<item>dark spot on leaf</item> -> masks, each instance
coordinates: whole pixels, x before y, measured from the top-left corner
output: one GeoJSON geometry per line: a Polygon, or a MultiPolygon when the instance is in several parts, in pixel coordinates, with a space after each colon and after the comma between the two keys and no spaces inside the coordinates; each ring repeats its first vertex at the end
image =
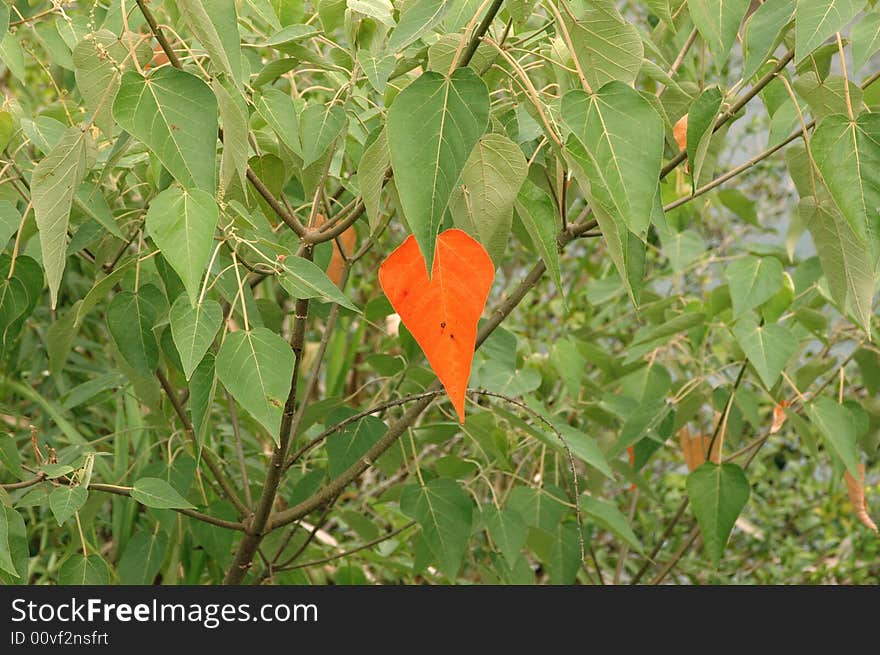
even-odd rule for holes
{"type": "Polygon", "coordinates": [[[441,322],[440,325],[441,330],[446,328],[446,324],[445,322],[441,322]]]}

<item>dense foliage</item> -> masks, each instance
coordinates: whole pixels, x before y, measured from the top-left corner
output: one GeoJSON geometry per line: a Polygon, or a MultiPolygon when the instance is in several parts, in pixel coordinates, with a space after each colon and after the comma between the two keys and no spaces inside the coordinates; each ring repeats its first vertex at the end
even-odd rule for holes
{"type": "Polygon", "coordinates": [[[880,231],[880,9],[865,0],[21,0],[0,4],[0,148],[0,580],[4,583],[336,583],[863,582],[877,577],[876,499],[880,412],[880,352],[872,341],[880,231]]]}

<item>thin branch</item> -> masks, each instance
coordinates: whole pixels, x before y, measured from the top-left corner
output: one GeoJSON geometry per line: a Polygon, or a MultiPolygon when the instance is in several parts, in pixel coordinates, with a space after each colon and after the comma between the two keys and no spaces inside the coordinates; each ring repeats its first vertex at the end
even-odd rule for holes
{"type": "MultiPolygon", "coordinates": [[[[287,211],[283,205],[263,183],[249,166],[246,170],[247,178],[258,192],[281,219],[286,224],[300,237],[304,236],[306,231],[296,217],[287,211]]],[[[176,68],[183,69],[181,62],[152,13],[147,7],[144,0],[136,0],[138,6],[154,35],[168,59],[170,64],[176,68]]],[[[222,131],[218,131],[218,136],[222,142],[223,136],[222,131]]]]}
{"type": "MultiPolygon", "coordinates": [[[[173,511],[197,520],[227,529],[239,531],[244,530],[244,524],[240,522],[235,522],[208,515],[192,509],[184,508],[173,508],[173,511]]],[[[87,489],[96,491],[118,495],[131,497],[132,488],[116,485],[97,483],[91,483],[87,489]]]]}
{"type": "Polygon", "coordinates": [[[488,30],[501,7],[503,0],[494,0],[488,9],[486,14],[482,21],[474,32],[467,46],[458,62],[457,67],[462,68],[468,66],[476,51],[479,45],[481,40],[488,30]]]}
{"type": "MultiPolygon", "coordinates": [[[[725,112],[720,115],[715,124],[712,132],[716,132],[729,121],[754,97],[776,78],[777,74],[783,70],[794,57],[794,50],[789,50],[770,71],[761,78],[735,103],[725,112]]],[[[686,150],[682,150],[666,164],[661,171],[660,179],[664,178],[687,158],[686,150]]]]}
{"type": "Polygon", "coordinates": [[[359,546],[337,554],[323,558],[289,566],[282,568],[275,568],[276,572],[314,567],[347,557],[358,552],[371,548],[376,545],[394,537],[416,525],[416,521],[412,521],[388,533],[382,535],[359,546]]]}
{"type": "Polygon", "coordinates": [[[6,491],[13,491],[28,488],[40,483],[45,479],[45,473],[41,472],[35,476],[27,480],[14,483],[0,484],[0,488],[6,491]]]}
{"type": "MultiPolygon", "coordinates": [[[[240,499],[226,476],[207,448],[202,450],[201,456],[208,466],[212,474],[229,500],[233,503],[241,516],[247,516],[252,512],[240,499]]],[[[197,442],[193,426],[174,389],[163,372],[159,368],[156,372],[156,376],[173,407],[185,430],[191,439],[195,448],[201,448],[197,442]]]]}
{"type": "MultiPolygon", "coordinates": [[[[285,402],[279,433],[278,446],[274,449],[263,486],[263,490],[253,516],[237,549],[235,557],[224,579],[224,584],[232,585],[241,583],[250,567],[257,549],[262,540],[282,476],[294,430],[294,417],[296,410],[298,386],[304,346],[306,321],[308,317],[309,299],[297,299],[294,311],[294,320],[290,344],[294,355],[294,366],[288,396],[285,402]]],[[[307,247],[304,253],[305,258],[311,260],[313,250],[307,247]]]]}

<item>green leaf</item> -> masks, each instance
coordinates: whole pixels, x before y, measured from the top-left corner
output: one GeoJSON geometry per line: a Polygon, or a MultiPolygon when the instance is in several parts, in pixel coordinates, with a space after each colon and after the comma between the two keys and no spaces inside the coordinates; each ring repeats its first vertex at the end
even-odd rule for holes
{"type": "MultiPolygon", "coordinates": [[[[109,30],[102,29],[83,38],[75,47],[72,54],[75,71],[76,84],[88,109],[94,116],[94,122],[105,135],[112,135],[115,127],[112,114],[112,104],[120,85],[121,73],[126,64],[131,65],[130,59],[126,61],[129,54],[129,45],[109,30]]],[[[151,53],[147,45],[134,49],[141,62],[145,60],[144,53],[151,53]]]]}
{"type": "Polygon", "coordinates": [[[74,469],[70,465],[64,464],[59,464],[45,463],[40,467],[40,471],[43,473],[45,478],[49,480],[55,479],[72,473],[74,469]]]}
{"type": "Polygon", "coordinates": [[[545,562],[550,579],[550,583],[554,585],[571,585],[575,583],[577,574],[582,565],[580,547],[578,536],[578,528],[574,521],[565,521],[558,526],[553,539],[549,559],[545,562]]]}
{"type": "Polygon", "coordinates": [[[565,10],[561,12],[569,32],[574,49],[572,56],[576,58],[590,87],[595,90],[614,80],[631,85],[635,80],[641,67],[644,54],[644,47],[638,28],[624,20],[613,3],[594,3],[574,22],[565,10]]]}
{"type": "Polygon", "coordinates": [[[284,27],[274,34],[264,43],[268,46],[273,47],[285,52],[287,51],[286,46],[311,38],[320,34],[320,30],[316,27],[304,24],[295,24],[284,27]]]}
{"type": "Polygon", "coordinates": [[[0,58],[9,70],[21,83],[25,83],[25,70],[24,53],[21,44],[21,36],[18,34],[7,34],[0,42],[0,58]]]}
{"type": "Polygon", "coordinates": [[[97,554],[90,555],[86,558],[81,554],[75,553],[64,561],[59,570],[57,583],[61,585],[109,585],[111,581],[110,573],[107,563],[97,554]]]}
{"type": "Polygon", "coordinates": [[[5,505],[0,504],[0,569],[16,577],[20,577],[12,559],[8,533],[9,529],[7,516],[8,512],[5,505]]]}
{"type": "Polygon", "coordinates": [[[745,81],[751,79],[765,63],[778,45],[784,28],[791,22],[794,16],[795,6],[795,0],[775,0],[771,2],[765,2],[748,18],[743,33],[744,66],[742,76],[745,81]]]}
{"type": "Polygon", "coordinates": [[[869,229],[876,229],[880,209],[880,114],[865,113],[860,116],[853,122],[845,115],[834,115],[821,120],[810,141],[810,147],[816,166],[820,172],[835,202],[855,233],[864,241],[869,229]]]}
{"type": "Polygon", "coordinates": [[[570,91],[562,98],[562,116],[565,123],[583,147],[585,156],[583,160],[584,173],[589,182],[588,187],[583,190],[594,209],[599,208],[637,235],[645,235],[658,195],[658,183],[662,162],[665,129],[661,118],[652,105],[634,89],[619,82],[610,82],[592,95],[579,91],[570,91]]]}
{"type": "MultiPolygon", "coordinates": [[[[326,442],[327,458],[327,470],[331,479],[339,476],[359,460],[387,431],[387,427],[384,422],[374,416],[367,416],[347,426],[338,432],[328,437],[326,442]]],[[[328,425],[334,424],[346,417],[335,412],[328,420],[328,425]]]]}
{"type": "MultiPolygon", "coordinates": [[[[622,220],[608,213],[599,204],[593,204],[592,209],[614,265],[634,305],[638,306],[645,270],[646,246],[642,239],[631,232],[622,220]]],[[[569,138],[565,146],[566,158],[576,179],[584,195],[588,197],[591,183],[586,171],[595,168],[589,161],[585,148],[576,138],[569,138]]],[[[655,199],[659,204],[659,192],[655,199]]]]}
{"type": "Polygon", "coordinates": [[[515,486],[508,495],[507,506],[518,511],[528,526],[537,528],[552,534],[556,532],[557,527],[563,517],[569,510],[564,503],[568,502],[565,493],[557,487],[550,485],[546,485],[540,489],[522,486],[515,486]]]}
{"type": "Polygon", "coordinates": [[[198,189],[186,189],[173,185],[162,192],[151,201],[146,218],[146,226],[148,233],[182,281],[192,304],[196,303],[203,276],[214,245],[213,238],[218,220],[219,210],[214,198],[209,194],[198,189]]]}
{"type": "Polygon", "coordinates": [[[765,387],[769,389],[774,385],[791,356],[796,352],[798,345],[795,335],[784,325],[776,324],[760,325],[750,318],[744,317],[736,323],[733,329],[737,342],[745,353],[749,361],[758,373],[765,387]]]}
{"type": "Polygon", "coordinates": [[[820,396],[806,406],[807,413],[811,421],[816,427],[830,449],[843,463],[846,468],[856,480],[860,479],[858,469],[859,462],[856,424],[852,412],[846,407],[825,396],[820,396]]]}
{"type": "Polygon", "coordinates": [[[347,125],[347,118],[346,113],[342,106],[338,105],[308,104],[299,116],[299,133],[301,144],[301,152],[304,169],[321,158],[345,129],[347,125]]]}
{"type": "Polygon", "coordinates": [[[56,375],[60,374],[70,352],[78,331],[75,325],[76,316],[81,301],[77,301],[74,305],[61,314],[57,318],[48,328],[46,332],[46,348],[49,361],[49,371],[56,375]]]}
{"type": "Polygon", "coordinates": [[[639,540],[632,530],[627,519],[618,509],[615,505],[608,501],[588,495],[583,495],[580,500],[581,509],[583,513],[599,526],[611,532],[624,541],[635,551],[641,554],[644,550],[639,540]]]}
{"type": "MultiPolygon", "coordinates": [[[[201,446],[204,442],[210,424],[208,420],[216,389],[215,358],[213,353],[207,352],[194,371],[189,381],[190,401],[190,409],[194,435],[197,444],[201,446]]],[[[199,448],[198,457],[202,453],[199,448]]]]}
{"type": "Polygon", "coordinates": [[[302,109],[286,94],[277,89],[269,88],[257,100],[256,107],[259,114],[279,136],[283,143],[292,149],[297,155],[302,156],[302,148],[300,140],[300,120],[299,115],[302,109]]]}
{"type": "Polygon", "coordinates": [[[797,0],[797,7],[795,15],[795,63],[798,64],[837,32],[841,31],[861,10],[865,4],[865,0],[797,0]]]}
{"type": "Polygon", "coordinates": [[[581,390],[581,382],[587,367],[587,360],[580,354],[574,341],[566,338],[558,339],[550,348],[550,361],[558,373],[570,397],[576,401],[581,390]]]}
{"type": "Polygon", "coordinates": [[[152,533],[138,532],[130,539],[118,564],[118,571],[121,585],[148,585],[153,583],[156,576],[160,569],[168,551],[168,538],[165,532],[158,530],[157,524],[157,530],[152,533]]]}
{"type": "Polygon", "coordinates": [[[294,356],[290,346],[282,337],[265,328],[255,328],[249,331],[240,331],[229,334],[221,347],[216,360],[216,371],[221,382],[237,402],[257,420],[270,433],[277,445],[283,408],[290,389],[294,363],[294,356]]]}
{"type": "Polygon", "coordinates": [[[645,0],[645,3],[651,12],[661,20],[665,22],[670,26],[674,26],[673,16],[671,4],[672,0],[645,0]]]}
{"type": "Polygon", "coordinates": [[[399,18],[396,28],[392,31],[388,41],[388,49],[392,52],[399,52],[431,30],[442,20],[450,3],[446,0],[415,0],[407,3],[399,18]]]}
{"type": "Polygon", "coordinates": [[[741,24],[750,5],[750,0],[686,0],[690,16],[700,34],[707,44],[713,56],[716,68],[720,70],[726,62],[731,48],[736,39],[741,24]]]}
{"type": "Polygon", "coordinates": [[[375,139],[364,151],[357,169],[357,178],[371,230],[375,230],[380,223],[381,217],[381,198],[385,180],[385,174],[391,162],[386,130],[383,128],[375,139]]]}
{"type": "Polygon", "coordinates": [[[750,493],[750,485],[742,469],[737,465],[732,463],[718,464],[706,462],[689,474],[686,484],[687,493],[699,525],[706,551],[716,565],[720,561],[728,538],[737,518],[748,501],[750,493]]]}
{"type": "Polygon", "coordinates": [[[79,327],[88,313],[98,305],[105,297],[108,292],[117,285],[126,273],[135,263],[131,260],[118,266],[110,273],[96,282],[82,300],[82,304],[77,308],[75,326],[79,327]]]}
{"type": "Polygon", "coordinates": [[[239,85],[243,82],[242,59],[235,0],[177,0],[177,7],[195,36],[208,53],[213,64],[220,70],[228,74],[239,85]]]}
{"type": "Polygon", "coordinates": [[[115,221],[112,211],[109,206],[103,190],[91,182],[87,180],[80,184],[73,199],[74,205],[87,216],[98,223],[111,234],[120,239],[124,240],[125,238],[115,221]]]}
{"type": "Polygon", "coordinates": [[[15,510],[0,503],[0,584],[26,583],[27,567],[29,556],[26,529],[21,515],[15,510]],[[17,579],[14,583],[12,579],[17,579]],[[7,575],[3,575],[4,571],[7,575]]]}
{"type": "Polygon", "coordinates": [[[499,265],[506,250],[511,227],[514,202],[528,172],[527,162],[519,146],[503,135],[492,133],[483,136],[474,148],[461,174],[461,178],[453,193],[449,206],[455,225],[476,237],[485,248],[495,264],[499,265]]]}
{"type": "Polygon", "coordinates": [[[167,66],[158,69],[146,79],[134,72],[125,72],[113,106],[113,115],[120,126],[146,144],[173,176],[186,188],[198,188],[213,194],[215,183],[215,169],[217,134],[217,101],[211,89],[197,77],[189,73],[167,66]]]}
{"type": "Polygon", "coordinates": [[[874,11],[868,13],[853,25],[849,35],[852,51],[852,72],[854,73],[861,69],[880,48],[880,12],[874,11]]]}
{"type": "Polygon", "coordinates": [[[389,54],[383,55],[378,55],[367,50],[359,50],[357,56],[357,60],[374,90],[381,94],[384,93],[388,79],[393,72],[396,65],[396,60],[394,56],[389,54]]]}
{"type": "MultiPolygon", "coordinates": [[[[428,69],[446,75],[450,69],[456,67],[452,64],[461,58],[463,51],[461,47],[461,35],[456,33],[444,35],[431,44],[428,50],[428,69]]],[[[486,43],[481,43],[475,51],[467,66],[478,72],[488,69],[498,56],[497,51],[491,46],[486,43]]]]}
{"type": "Polygon", "coordinates": [[[237,177],[242,187],[246,188],[246,173],[249,149],[248,138],[248,114],[246,104],[238,89],[232,88],[230,84],[215,78],[212,82],[212,88],[217,99],[219,115],[223,130],[224,139],[220,165],[220,187],[227,190],[233,178],[237,177]]]}
{"type": "Polygon", "coordinates": [[[312,262],[302,257],[289,256],[284,260],[283,267],[284,273],[280,280],[282,285],[293,298],[318,298],[324,301],[336,303],[357,313],[357,308],[348,298],[329,278],[324,271],[312,262]]]}
{"type": "Polygon", "coordinates": [[[20,213],[12,203],[7,200],[0,200],[0,252],[4,249],[7,243],[10,239],[18,230],[22,217],[20,213]]]}
{"type": "Polygon", "coordinates": [[[401,512],[420,523],[421,532],[440,568],[445,575],[452,579],[456,577],[466,550],[472,526],[472,518],[473,504],[470,496],[457,482],[448,478],[437,478],[422,486],[412,485],[404,487],[400,499],[401,512]]]}
{"type": "MultiPolygon", "coordinates": [[[[230,530],[201,521],[191,521],[190,529],[195,543],[202,547],[212,559],[222,566],[227,566],[231,563],[233,542],[236,536],[235,531],[230,530]]],[[[208,506],[206,510],[210,515],[231,521],[237,520],[238,516],[234,507],[226,501],[215,501],[208,506]]]]}
{"type": "Polygon", "coordinates": [[[62,525],[78,511],[85,503],[88,498],[88,490],[82,486],[61,486],[53,490],[49,497],[49,505],[51,510],[59,525],[62,525]]]}
{"type": "Polygon", "coordinates": [[[760,258],[750,255],[735,261],[728,265],[725,275],[729,285],[734,319],[746,312],[758,306],[773,296],[783,284],[783,267],[780,261],[774,257],[769,256],[760,258]]]}
{"type": "Polygon", "coordinates": [[[561,277],[558,248],[556,238],[558,231],[558,208],[548,194],[530,180],[526,179],[521,188],[515,202],[516,211],[528,234],[535,249],[548,269],[561,296],[565,298],[561,277]]]}
{"type": "MultiPolygon", "coordinates": [[[[814,72],[809,71],[800,76],[793,84],[795,91],[807,102],[814,117],[819,120],[834,114],[842,114],[847,113],[848,102],[845,87],[845,81],[842,76],[832,75],[820,80],[814,72]]],[[[856,84],[849,81],[849,101],[855,109],[861,106],[863,101],[863,90],[856,84]]]]}
{"type": "Polygon", "coordinates": [[[818,203],[811,196],[800,200],[799,212],[813,239],[832,298],[845,311],[850,310],[862,328],[869,334],[875,285],[874,280],[874,263],[868,250],[833,204],[827,201],[818,203]]]}
{"type": "Polygon", "coordinates": [[[7,111],[0,111],[0,146],[2,146],[1,150],[7,147],[13,135],[16,128],[12,114],[7,111]]]}
{"type": "Polygon", "coordinates": [[[520,557],[521,551],[526,542],[528,535],[528,527],[519,512],[509,506],[499,510],[493,505],[486,505],[482,511],[482,516],[490,535],[496,546],[511,567],[520,557]]]}
{"type": "Polygon", "coordinates": [[[190,305],[184,297],[180,296],[175,302],[170,311],[170,325],[173,339],[181,359],[185,376],[188,382],[210,347],[222,324],[222,309],[218,303],[210,299],[206,299],[194,306],[190,305]]]}
{"type": "Polygon", "coordinates": [[[36,223],[39,231],[43,265],[50,292],[52,309],[56,308],[59,288],[66,261],[67,251],[67,235],[71,207],[75,193],[95,156],[90,151],[93,147],[90,136],[77,127],[71,127],[65,131],[61,138],[44,159],[40,161],[34,169],[31,181],[31,195],[36,223]]]}
{"type": "Polygon", "coordinates": [[[124,360],[141,375],[151,377],[158,366],[159,352],[153,328],[165,303],[164,297],[157,287],[149,284],[143,286],[135,293],[124,291],[114,297],[107,310],[107,324],[112,337],[124,360]]]}
{"type": "Polygon", "coordinates": [[[394,7],[390,0],[347,0],[347,8],[353,11],[375,19],[391,29],[396,24],[393,18],[394,7]]]}
{"type": "Polygon", "coordinates": [[[131,497],[138,502],[148,507],[163,509],[180,509],[191,508],[195,507],[184,498],[166,481],[158,478],[144,477],[135,482],[131,491],[131,497]]]}
{"type": "MultiPolygon", "coordinates": [[[[604,453],[594,439],[575,427],[557,422],[556,426],[574,456],[580,459],[610,479],[614,477],[604,453]]],[[[561,446],[556,435],[551,432],[547,435],[553,439],[557,446],[561,446]]]]}
{"type": "Polygon", "coordinates": [[[716,86],[705,90],[692,105],[688,113],[687,132],[687,154],[691,169],[692,186],[694,190],[699,183],[702,170],[711,141],[717,116],[722,100],[722,94],[716,86]]]}
{"type": "Polygon", "coordinates": [[[489,109],[489,96],[485,83],[469,68],[456,70],[449,79],[436,72],[425,72],[397,96],[388,113],[387,134],[395,182],[405,216],[425,259],[428,271],[432,270],[436,237],[451,195],[471,152],[486,129],[489,109]]]}

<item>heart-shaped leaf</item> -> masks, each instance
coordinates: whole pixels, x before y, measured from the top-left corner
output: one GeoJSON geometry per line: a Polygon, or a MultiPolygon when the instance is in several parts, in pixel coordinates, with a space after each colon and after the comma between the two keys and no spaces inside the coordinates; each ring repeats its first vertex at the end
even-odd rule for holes
{"type": "Polygon", "coordinates": [[[166,481],[158,478],[144,477],[136,481],[131,492],[131,497],[145,506],[162,509],[175,509],[190,508],[195,507],[184,498],[166,481]]]}
{"type": "Polygon", "coordinates": [[[181,359],[187,381],[189,381],[214,339],[222,323],[222,311],[220,305],[215,301],[208,299],[193,307],[184,296],[180,296],[174,304],[170,313],[170,324],[172,336],[181,359]]]}
{"type": "Polygon", "coordinates": [[[59,525],[63,524],[77,511],[81,508],[88,498],[88,492],[86,488],[81,486],[62,486],[55,489],[49,496],[49,506],[59,525]]]}
{"type": "Polygon", "coordinates": [[[720,464],[706,462],[689,474],[686,484],[687,493],[698,522],[707,553],[716,564],[720,560],[728,538],[737,518],[748,500],[750,493],[750,485],[743,471],[738,465],[730,463],[720,464]]]}
{"type": "Polygon", "coordinates": [[[400,93],[388,112],[387,135],[395,181],[404,214],[429,267],[433,264],[436,234],[442,222],[449,199],[473,148],[486,129],[489,110],[489,96],[484,82],[471,69],[458,69],[448,78],[436,72],[425,73],[400,93]]]}
{"type": "Polygon", "coordinates": [[[163,256],[179,275],[185,287],[191,303],[195,304],[201,280],[207,266],[213,245],[213,237],[219,214],[218,206],[211,195],[198,189],[184,189],[175,185],[161,193],[151,201],[146,218],[146,227],[150,236],[162,252],[163,256]]]}
{"type": "Polygon", "coordinates": [[[777,324],[759,325],[752,319],[744,318],[734,326],[733,331],[738,343],[745,353],[749,361],[758,373],[765,386],[769,389],[776,382],[785,366],[797,348],[798,344],[794,334],[784,325],[777,324]]]}
{"type": "Polygon", "coordinates": [[[288,395],[294,366],[294,355],[289,345],[282,337],[266,328],[256,328],[249,331],[234,332],[228,336],[221,347],[216,360],[217,375],[221,382],[237,401],[256,419],[264,426],[277,443],[284,404],[288,395]]]}
{"type": "Polygon", "coordinates": [[[122,128],[146,144],[175,178],[186,188],[196,187],[210,192],[214,191],[218,115],[216,98],[210,88],[195,75],[170,67],[162,67],[147,78],[132,72],[125,73],[113,106],[113,116],[122,128]]]}
{"type": "Polygon", "coordinates": [[[779,260],[773,257],[762,257],[747,256],[731,263],[725,273],[729,286],[734,318],[770,299],[780,288],[783,283],[783,267],[779,260]]]}
{"type": "Polygon", "coordinates": [[[452,228],[438,236],[431,278],[428,278],[425,261],[414,237],[410,236],[384,261],[379,270],[379,280],[385,294],[405,325],[424,352],[430,364],[445,388],[463,424],[465,394],[475,347],[478,321],[486,303],[494,276],[494,265],[483,247],[465,232],[452,228]]]}

